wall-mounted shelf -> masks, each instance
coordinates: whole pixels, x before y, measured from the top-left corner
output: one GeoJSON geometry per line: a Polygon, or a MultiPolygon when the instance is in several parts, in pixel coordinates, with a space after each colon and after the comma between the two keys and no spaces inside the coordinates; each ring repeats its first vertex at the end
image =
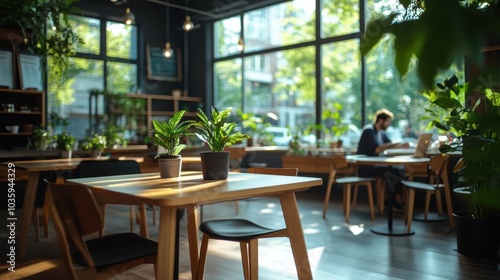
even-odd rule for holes
{"type": "Polygon", "coordinates": [[[138,98],[146,100],[146,109],[147,129],[152,129],[152,120],[156,117],[168,117],[174,115],[178,111],[184,109],[186,110],[185,117],[196,117],[196,108],[198,107],[198,103],[202,103],[203,99],[198,97],[180,96],[176,97],[169,95],[147,94],[128,94],[132,98],[138,98]]]}
{"type": "Polygon", "coordinates": [[[0,142],[2,149],[10,149],[17,146],[22,147],[26,147],[28,143],[28,139],[32,134],[34,127],[41,126],[45,126],[45,92],[32,90],[8,89],[0,88],[0,98],[1,102],[0,113],[0,136],[2,136],[0,142]],[[7,131],[6,126],[19,126],[18,133],[14,133],[7,131]],[[27,109],[21,108],[26,107],[27,109]]]}

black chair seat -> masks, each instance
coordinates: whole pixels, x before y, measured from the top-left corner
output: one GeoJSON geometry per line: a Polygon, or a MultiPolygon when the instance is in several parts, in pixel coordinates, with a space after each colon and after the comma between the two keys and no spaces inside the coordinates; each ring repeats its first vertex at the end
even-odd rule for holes
{"type": "Polygon", "coordinates": [[[272,229],[264,227],[253,222],[245,219],[222,219],[220,220],[212,220],[203,222],[199,227],[200,231],[213,237],[211,238],[228,240],[235,241],[245,240],[255,238],[263,235],[281,231],[284,229],[272,229]]]}
{"type": "MultiPolygon", "coordinates": [[[[158,243],[156,241],[146,238],[134,233],[118,233],[96,238],[86,241],[86,245],[93,260],[97,271],[102,271],[108,267],[118,264],[155,255],[157,254],[158,243]]],[[[88,265],[81,253],[77,252],[74,257],[76,263],[84,267],[88,267],[88,265]]]]}
{"type": "Polygon", "coordinates": [[[436,186],[435,185],[431,185],[427,183],[412,181],[408,181],[404,180],[400,182],[405,186],[416,189],[431,191],[435,191],[436,190],[436,186]]]}

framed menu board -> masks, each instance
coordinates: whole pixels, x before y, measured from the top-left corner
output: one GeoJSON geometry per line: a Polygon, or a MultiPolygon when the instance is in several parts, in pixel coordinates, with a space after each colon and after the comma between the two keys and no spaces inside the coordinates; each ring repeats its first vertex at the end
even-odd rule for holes
{"type": "Polygon", "coordinates": [[[148,79],[152,80],[169,81],[181,81],[182,79],[181,59],[180,50],[178,50],[172,54],[172,56],[168,58],[164,56],[163,51],[163,46],[151,44],[147,44],[147,63],[148,79]]]}
{"type": "Polygon", "coordinates": [[[13,72],[14,74],[13,65],[13,54],[11,51],[1,50],[0,48],[0,87],[5,87],[9,89],[13,88],[14,82],[14,77],[13,72]]]}
{"type": "Polygon", "coordinates": [[[18,60],[20,75],[21,89],[35,89],[41,91],[43,90],[42,74],[41,69],[41,58],[39,55],[19,53],[18,56],[18,60]]]}

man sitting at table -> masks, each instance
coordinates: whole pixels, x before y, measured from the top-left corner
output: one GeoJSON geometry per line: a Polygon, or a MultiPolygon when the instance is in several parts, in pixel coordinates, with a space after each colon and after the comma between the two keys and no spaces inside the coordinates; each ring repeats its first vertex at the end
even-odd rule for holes
{"type": "MultiPolygon", "coordinates": [[[[390,125],[394,117],[393,113],[386,109],[380,109],[375,113],[374,122],[375,123],[364,126],[362,132],[359,143],[358,142],[357,154],[369,156],[377,156],[388,149],[399,148],[409,148],[409,144],[405,142],[403,143],[393,143],[387,136],[385,132],[390,125]]],[[[383,177],[386,171],[390,171],[401,178],[404,173],[404,169],[398,170],[400,169],[389,168],[385,166],[380,166],[360,165],[358,168],[358,175],[364,177],[383,177]]],[[[399,210],[403,209],[401,199],[394,199],[393,204],[395,210],[399,210]]],[[[398,182],[396,185],[396,193],[400,194],[403,186],[398,182]]]]}

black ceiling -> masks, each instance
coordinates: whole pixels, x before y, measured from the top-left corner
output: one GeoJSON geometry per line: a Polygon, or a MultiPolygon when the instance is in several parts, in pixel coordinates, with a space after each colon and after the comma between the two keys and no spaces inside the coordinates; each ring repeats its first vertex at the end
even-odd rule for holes
{"type": "Polygon", "coordinates": [[[200,14],[195,11],[190,11],[192,17],[201,20],[219,19],[237,14],[242,12],[288,1],[290,0],[141,0],[160,4],[163,3],[169,3],[174,10],[178,5],[181,10],[183,6],[189,9],[200,11],[200,14]]]}

